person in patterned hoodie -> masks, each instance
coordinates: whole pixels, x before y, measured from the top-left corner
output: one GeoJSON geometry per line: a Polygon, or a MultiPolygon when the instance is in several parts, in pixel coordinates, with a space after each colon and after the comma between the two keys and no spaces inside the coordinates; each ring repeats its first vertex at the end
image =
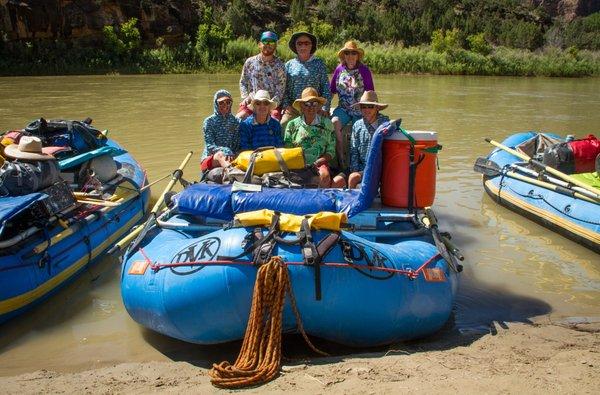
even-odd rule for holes
{"type": "MultiPolygon", "coordinates": [[[[275,55],[278,37],[274,32],[266,31],[261,34],[259,45],[260,53],[247,59],[244,64],[239,84],[241,96],[242,100],[238,109],[237,117],[243,120],[254,112],[248,107],[252,101],[253,95],[260,90],[268,91],[275,101],[280,103],[284,96],[286,81],[286,73],[283,61],[275,55]]],[[[279,121],[281,118],[281,106],[276,106],[271,112],[271,116],[279,121]]]]}
{"type": "Polygon", "coordinates": [[[298,32],[293,34],[288,44],[291,50],[298,56],[285,63],[286,77],[286,83],[285,94],[281,104],[284,112],[281,120],[282,128],[285,128],[287,122],[299,116],[300,112],[294,108],[293,104],[295,100],[300,98],[302,93],[305,88],[310,87],[314,88],[325,101],[322,106],[318,109],[318,114],[322,116],[328,117],[331,100],[331,94],[329,90],[328,78],[326,65],[323,60],[313,55],[317,48],[317,39],[313,34],[306,32],[298,32]]]}
{"type": "Polygon", "coordinates": [[[234,116],[231,112],[232,102],[232,96],[227,90],[218,90],[214,96],[214,114],[205,119],[203,125],[204,138],[205,142],[204,149],[201,159],[201,171],[206,172],[217,167],[228,167],[231,161],[240,150],[239,119],[234,116]]]}

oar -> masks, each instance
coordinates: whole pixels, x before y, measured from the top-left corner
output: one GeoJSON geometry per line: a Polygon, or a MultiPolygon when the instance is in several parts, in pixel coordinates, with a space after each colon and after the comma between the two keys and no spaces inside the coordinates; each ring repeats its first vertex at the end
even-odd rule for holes
{"type": "Polygon", "coordinates": [[[474,170],[489,177],[495,177],[503,174],[508,177],[512,178],[534,185],[571,197],[573,197],[593,203],[600,204],[600,199],[589,197],[571,189],[535,179],[510,171],[504,172],[500,166],[496,163],[483,157],[479,157],[474,166],[474,170]]]}
{"type": "Polygon", "coordinates": [[[533,165],[534,166],[554,175],[574,185],[576,185],[593,193],[595,198],[600,198],[600,195],[596,189],[562,172],[551,167],[547,166],[542,163],[531,158],[527,155],[516,150],[510,148],[489,138],[484,139],[491,144],[533,165]]]}
{"type": "Polygon", "coordinates": [[[156,218],[156,213],[158,212],[164,201],[165,195],[171,191],[175,184],[183,175],[183,170],[189,161],[194,151],[190,151],[183,160],[177,170],[172,173],[172,178],[153,207],[147,220],[144,224],[139,226],[136,228],[112,247],[109,251],[111,254],[121,250],[130,243],[150,224],[155,222],[156,218]]]}

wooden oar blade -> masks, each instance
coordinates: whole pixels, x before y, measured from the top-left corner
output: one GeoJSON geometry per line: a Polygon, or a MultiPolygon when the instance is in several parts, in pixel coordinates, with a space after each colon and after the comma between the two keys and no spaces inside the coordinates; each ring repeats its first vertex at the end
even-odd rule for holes
{"type": "Polygon", "coordinates": [[[479,157],[476,161],[473,168],[475,172],[477,172],[489,177],[496,177],[502,173],[502,169],[496,162],[492,161],[485,157],[479,157]]]}

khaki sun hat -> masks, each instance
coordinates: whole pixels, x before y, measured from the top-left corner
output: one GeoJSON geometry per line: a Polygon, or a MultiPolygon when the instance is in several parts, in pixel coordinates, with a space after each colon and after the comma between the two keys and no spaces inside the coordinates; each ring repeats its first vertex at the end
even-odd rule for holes
{"type": "Polygon", "coordinates": [[[341,48],[338,52],[338,57],[343,63],[344,59],[344,53],[348,51],[354,51],[358,53],[358,61],[361,61],[364,56],[364,50],[358,46],[358,45],[355,41],[351,40],[345,43],[343,48],[341,48]]]}
{"type": "Polygon", "coordinates": [[[31,160],[50,160],[55,159],[54,156],[43,152],[41,139],[33,136],[22,136],[20,139],[18,144],[11,144],[5,148],[5,155],[12,158],[31,160]]]}
{"type": "Polygon", "coordinates": [[[271,111],[276,108],[278,104],[275,100],[271,99],[269,92],[265,90],[258,90],[253,96],[251,101],[248,105],[248,108],[253,111],[255,111],[254,107],[254,103],[257,102],[263,101],[267,101],[270,103],[269,106],[269,110],[271,111]]]}
{"type": "Polygon", "coordinates": [[[365,91],[362,95],[359,102],[352,105],[354,107],[362,105],[372,105],[376,106],[378,110],[382,110],[388,107],[388,104],[380,103],[378,101],[378,97],[375,91],[369,90],[370,91],[365,91]]]}
{"type": "Polygon", "coordinates": [[[293,106],[295,109],[301,112],[301,104],[305,102],[312,101],[316,101],[323,105],[328,101],[319,95],[316,89],[311,87],[307,87],[302,91],[301,98],[294,101],[293,106]]]}

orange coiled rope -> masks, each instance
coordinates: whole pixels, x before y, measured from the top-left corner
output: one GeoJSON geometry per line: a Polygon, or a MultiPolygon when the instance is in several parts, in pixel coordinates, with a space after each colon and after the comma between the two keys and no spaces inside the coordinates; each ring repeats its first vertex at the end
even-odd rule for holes
{"type": "Polygon", "coordinates": [[[279,256],[274,256],[265,264],[258,269],[254,290],[251,310],[241,350],[236,361],[232,366],[227,360],[213,366],[209,373],[213,385],[228,389],[247,387],[262,384],[271,380],[279,373],[281,361],[282,318],[286,292],[290,295],[291,304],[295,314],[299,330],[311,348],[320,354],[327,355],[314,347],[310,342],[303,328],[295,303],[287,267],[279,256]]]}

